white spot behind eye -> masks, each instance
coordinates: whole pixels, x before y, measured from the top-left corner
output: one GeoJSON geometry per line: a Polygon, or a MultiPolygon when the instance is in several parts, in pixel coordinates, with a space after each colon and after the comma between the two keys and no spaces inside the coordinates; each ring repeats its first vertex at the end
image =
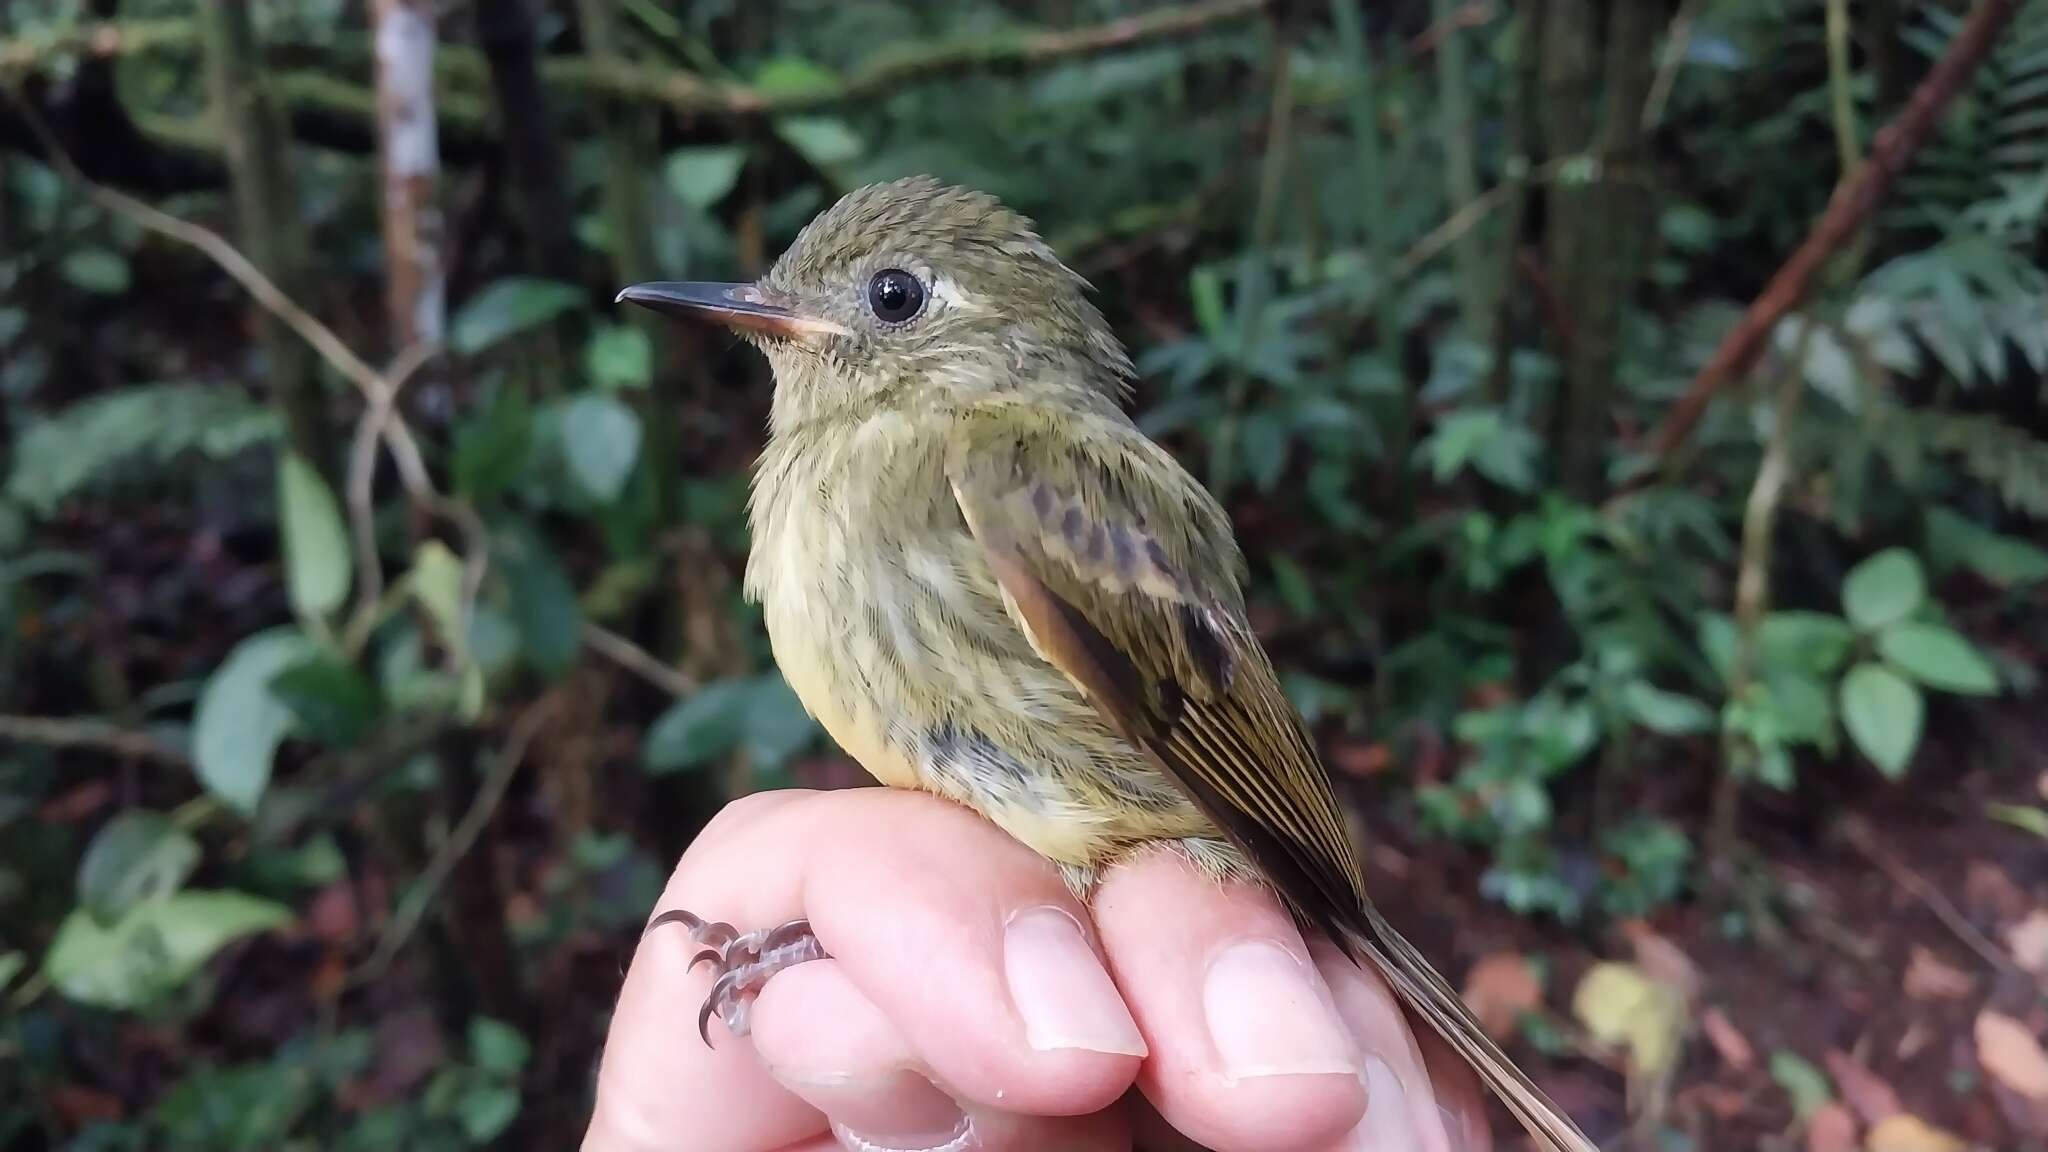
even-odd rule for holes
{"type": "Polygon", "coordinates": [[[944,304],[947,308],[980,311],[983,307],[982,298],[961,288],[957,283],[944,276],[935,276],[928,289],[929,297],[932,301],[944,304]]]}

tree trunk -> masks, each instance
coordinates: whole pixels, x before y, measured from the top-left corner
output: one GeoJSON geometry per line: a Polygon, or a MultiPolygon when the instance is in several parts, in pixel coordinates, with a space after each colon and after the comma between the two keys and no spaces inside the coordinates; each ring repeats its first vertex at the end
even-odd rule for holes
{"type": "MultiPolygon", "coordinates": [[[[214,117],[229,171],[236,220],[235,239],[242,252],[288,296],[300,301],[306,284],[306,248],[290,161],[289,139],[280,110],[270,91],[249,9],[239,0],[205,0],[203,14],[208,77],[214,117]]],[[[337,477],[334,437],[327,435],[324,400],[312,350],[275,315],[262,309],[257,320],[273,401],[282,417],[288,449],[316,468],[332,484],[337,477]]]]}
{"type": "Polygon", "coordinates": [[[550,100],[537,68],[537,42],[529,0],[479,0],[476,19],[479,42],[488,62],[501,132],[524,231],[533,249],[537,269],[547,277],[566,282],[576,280],[576,251],[570,203],[550,100]]]}
{"type": "Polygon", "coordinates": [[[387,268],[387,306],[394,352],[419,344],[441,344],[445,334],[444,218],[437,199],[440,165],[434,98],[433,67],[437,35],[432,0],[375,0],[375,48],[383,238],[387,268]]]}
{"type": "Polygon", "coordinates": [[[1561,350],[1565,371],[1551,416],[1556,483],[1581,500],[1597,501],[1606,486],[1602,445],[1610,440],[1619,345],[1627,303],[1642,278],[1651,209],[1641,118],[1655,68],[1654,48],[1665,6],[1643,0],[1547,0],[1541,37],[1544,145],[1551,162],[1584,160],[1584,178],[1562,177],[1549,186],[1545,256],[1569,322],[1572,339],[1561,350]]]}

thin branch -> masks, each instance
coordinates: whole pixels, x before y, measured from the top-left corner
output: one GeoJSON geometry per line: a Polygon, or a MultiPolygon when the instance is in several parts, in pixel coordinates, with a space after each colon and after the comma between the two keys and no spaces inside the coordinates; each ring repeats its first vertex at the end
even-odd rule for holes
{"type": "Polygon", "coordinates": [[[553,711],[543,702],[527,708],[515,721],[474,799],[420,875],[381,934],[373,954],[350,973],[346,984],[353,988],[382,977],[391,962],[410,940],[441,888],[461,860],[471,850],[494,815],[526,755],[529,746],[553,711]]]}
{"type": "MultiPolygon", "coordinates": [[[[910,45],[883,53],[841,81],[784,91],[765,91],[749,85],[715,81],[688,70],[574,57],[550,57],[539,62],[542,76],[549,85],[604,97],[663,104],[679,115],[751,119],[830,108],[979,67],[1036,66],[1194,36],[1227,23],[1251,17],[1273,6],[1276,0],[1200,0],[1076,28],[980,36],[973,39],[910,45]]],[[[45,68],[51,59],[74,55],[102,58],[192,49],[197,38],[189,20],[99,21],[59,32],[0,40],[0,80],[45,68]]],[[[440,72],[448,78],[482,79],[489,71],[481,54],[474,49],[449,47],[440,72]]],[[[329,83],[322,98],[331,111],[374,108],[369,93],[345,100],[336,92],[349,86],[329,83]]],[[[293,92],[287,84],[280,92],[289,99],[293,92]]]]}
{"type": "Polygon", "coordinates": [[[1852,818],[1844,822],[1841,830],[1848,843],[1886,874],[1892,882],[1918,899],[1962,942],[1994,969],[2006,975],[2020,970],[2014,959],[1973,925],[1937,887],[1880,847],[1869,830],[1861,821],[1852,818]]]}
{"type": "Polygon", "coordinates": [[[590,649],[673,696],[681,697],[692,693],[698,686],[696,679],[661,661],[643,648],[624,637],[595,624],[585,623],[584,628],[584,642],[590,649]]]}
{"type": "Polygon", "coordinates": [[[2018,0],[1981,0],[1945,52],[1914,93],[1906,108],[1876,136],[1868,157],[1853,176],[1838,183],[1826,211],[1794,254],[1786,261],[1687,388],[1651,441],[1650,456],[1662,462],[1691,435],[1713,396],[1749,367],[1778,321],[1802,300],[1813,278],[1862,226],[1927,139],[1944,109],[1989,52],[2018,9],[2018,0]]]}
{"type": "Polygon", "coordinates": [[[86,718],[52,718],[0,713],[0,740],[63,749],[87,749],[179,767],[189,767],[192,763],[188,754],[146,732],[119,727],[102,720],[86,718]]]}
{"type": "MultiPolygon", "coordinates": [[[[325,362],[360,391],[369,407],[363,419],[378,429],[411,501],[455,526],[464,538],[464,563],[458,615],[466,622],[488,571],[489,535],[480,517],[468,504],[441,494],[435,485],[409,426],[395,408],[399,386],[439,350],[434,347],[409,347],[398,357],[389,373],[375,370],[329,328],[294,301],[225,238],[206,227],[162,211],[134,197],[96,183],[81,172],[19,93],[8,89],[55,166],[107,210],[126,217],[146,229],[193,247],[210,258],[258,302],[312,346],[325,362]]],[[[351,460],[350,491],[356,548],[370,547],[370,558],[355,557],[359,570],[375,562],[373,533],[366,532],[356,497],[359,486],[351,460]]],[[[378,600],[367,596],[358,605],[357,622],[370,619],[378,609],[378,600]]]]}

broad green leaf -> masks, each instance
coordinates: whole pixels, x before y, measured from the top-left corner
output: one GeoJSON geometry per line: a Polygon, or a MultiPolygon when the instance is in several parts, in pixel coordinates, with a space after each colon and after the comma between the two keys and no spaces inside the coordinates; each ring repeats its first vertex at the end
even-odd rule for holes
{"type": "Polygon", "coordinates": [[[475,501],[487,500],[516,484],[532,462],[534,438],[534,417],[522,394],[514,389],[501,390],[480,413],[461,419],[454,428],[454,469],[457,491],[475,501]]]}
{"type": "Polygon", "coordinates": [[[456,1115],[465,1135],[473,1145],[488,1146],[502,1134],[517,1117],[522,1102],[515,1088],[503,1084],[484,1083],[470,1085],[459,1098],[456,1108],[456,1115]]]}
{"type": "Polygon", "coordinates": [[[754,679],[747,700],[745,743],[752,767],[758,770],[771,770],[780,767],[815,738],[818,728],[780,672],[771,671],[754,679]]]}
{"type": "Polygon", "coordinates": [[[1854,641],[1854,629],[1842,618],[1826,613],[1794,610],[1768,613],[1759,625],[1757,640],[1762,671],[1794,670],[1821,677],[1832,674],[1847,655],[1854,641]]]}
{"type": "Polygon", "coordinates": [[[241,642],[207,680],[197,705],[193,731],[193,752],[198,778],[209,791],[244,815],[252,815],[268,783],[276,750],[293,726],[293,714],[271,691],[270,684],[279,672],[317,651],[311,642],[296,629],[264,631],[241,642]]]}
{"type": "Polygon", "coordinates": [[[1277,487],[1287,464],[1289,443],[1288,429],[1281,413],[1269,409],[1250,413],[1241,426],[1241,441],[1246,470],[1258,491],[1269,494],[1277,487]]]}
{"type": "Polygon", "coordinates": [[[1966,638],[1946,627],[1932,623],[1902,621],[1877,634],[1877,649],[1888,663],[1922,685],[1953,693],[1971,695],[1995,695],[1999,689],[1997,673],[1991,664],[1966,638]]]}
{"type": "Polygon", "coordinates": [[[6,495],[42,515],[51,514],[62,501],[112,475],[138,471],[138,465],[167,466],[189,453],[222,460],[276,436],[277,415],[238,389],[212,385],[152,384],[125,388],[79,401],[21,429],[6,482],[6,495]]]}
{"type": "Polygon", "coordinates": [[[1779,1049],[1772,1052],[1769,1063],[1770,1075],[1790,1096],[1795,1112],[1802,1119],[1810,1115],[1832,1099],[1832,1089],[1826,1076],[1811,1063],[1789,1050],[1779,1049]]]}
{"type": "Polygon", "coordinates": [[[121,295],[128,291],[132,279],[129,262],[121,254],[105,248],[92,247],[74,249],[65,255],[59,268],[63,278],[74,287],[99,295],[121,295]]]}
{"type": "Polygon", "coordinates": [[[443,643],[466,644],[466,638],[460,617],[463,568],[461,560],[441,540],[429,539],[417,547],[410,576],[412,593],[432,620],[443,643]]]}
{"type": "Polygon", "coordinates": [[[344,605],[353,576],[349,538],[335,496],[317,470],[295,453],[286,452],[279,465],[279,497],[288,593],[295,612],[302,618],[322,618],[344,605]]]}
{"type": "Polygon", "coordinates": [[[1624,701],[1636,722],[1653,731],[1667,735],[1685,735],[1709,731],[1714,725],[1714,714],[1706,705],[1689,696],[1662,690],[1644,681],[1633,680],[1624,687],[1624,701]]]}
{"type": "Polygon", "coordinates": [[[1935,508],[1928,512],[1929,554],[1946,558],[1948,562],[1966,566],[1994,585],[2006,588],[2027,586],[2048,579],[2048,551],[2023,539],[1998,534],[1945,509],[1935,508]]]}
{"type": "Polygon", "coordinates": [[[783,96],[832,90],[839,83],[837,76],[824,66],[800,57],[776,56],[765,61],[755,72],[752,85],[762,93],[783,96]]]}
{"type": "Polygon", "coordinates": [[[538,278],[510,277],[496,280],[465,302],[452,320],[450,345],[460,355],[473,356],[508,338],[541,325],[579,306],[584,300],[580,289],[572,285],[538,278]]]}
{"type": "Polygon", "coordinates": [[[638,458],[643,434],[638,414],[616,398],[607,395],[586,393],[573,399],[562,412],[561,425],[562,444],[570,475],[587,494],[604,504],[616,500],[623,489],[638,458]]]}
{"type": "Polygon", "coordinates": [[[523,530],[496,533],[492,546],[509,594],[509,614],[520,639],[522,651],[532,667],[552,678],[566,672],[576,657],[581,638],[582,623],[579,605],[570,579],[551,550],[535,534],[523,530]]]}
{"type": "Polygon", "coordinates": [[[112,924],[137,904],[171,895],[188,879],[201,858],[198,842],[162,813],[137,809],[117,814],[98,830],[81,861],[77,880],[80,903],[102,924],[112,924]]]}
{"type": "Polygon", "coordinates": [[[1847,617],[1861,630],[1872,631],[1909,616],[1921,606],[1925,596],[1926,586],[1920,563],[1911,553],[1899,548],[1891,548],[1869,557],[1850,571],[1843,583],[1842,596],[1847,617]]]}
{"type": "Polygon", "coordinates": [[[1739,632],[1732,618],[1719,612],[1701,615],[1697,626],[1698,640],[1702,653],[1716,674],[1725,682],[1731,675],[1739,644],[1739,632]]]}
{"type": "Polygon", "coordinates": [[[295,734],[333,749],[354,747],[377,721],[383,705],[372,683],[357,669],[325,653],[316,653],[287,667],[270,681],[270,692],[293,713],[295,734]]]}
{"type": "Polygon", "coordinates": [[[1903,773],[1921,736],[1924,704],[1920,691],[1885,666],[1867,662],[1854,666],[1843,679],[1840,692],[1840,710],[1844,726],[1855,743],[1887,776],[1896,779],[1903,773]]]}
{"type": "Polygon", "coordinates": [[[61,923],[44,959],[43,971],[53,985],[74,1001],[106,1008],[125,1009],[146,1005],[187,981],[219,948],[236,939],[288,924],[292,915],[284,906],[234,891],[187,890],[135,906],[112,926],[101,926],[84,907],[75,909],[61,923]]]}
{"type": "Polygon", "coordinates": [[[726,145],[679,149],[669,155],[664,168],[668,187],[682,202],[699,209],[710,209],[730,193],[745,162],[747,152],[740,146],[726,145]]]}
{"type": "Polygon", "coordinates": [[[775,121],[775,130],[790,147],[812,164],[820,168],[831,168],[857,158],[866,150],[863,142],[843,120],[826,116],[791,116],[775,121]]]}
{"type": "Polygon", "coordinates": [[[705,765],[736,748],[747,732],[748,704],[753,682],[746,679],[731,679],[709,683],[669,707],[649,729],[643,745],[643,763],[650,773],[665,774],[705,765]]]}
{"type": "Polygon", "coordinates": [[[530,1056],[530,1044],[517,1028],[484,1015],[471,1018],[468,1031],[471,1057],[478,1067],[499,1077],[514,1079],[520,1072],[530,1056]]]}
{"type": "Polygon", "coordinates": [[[650,340],[641,328],[624,325],[601,326],[592,337],[585,351],[585,368],[595,387],[607,391],[646,388],[652,380],[653,356],[650,340]]]}
{"type": "Polygon", "coordinates": [[[4,991],[27,966],[29,957],[21,951],[8,951],[0,954],[0,991],[4,991]]]}

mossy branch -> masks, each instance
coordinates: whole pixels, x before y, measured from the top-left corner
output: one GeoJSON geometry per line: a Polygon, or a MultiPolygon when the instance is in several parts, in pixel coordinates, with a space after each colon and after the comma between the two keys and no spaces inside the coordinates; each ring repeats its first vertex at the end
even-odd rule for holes
{"type": "MultiPolygon", "coordinates": [[[[823,110],[973,68],[1011,66],[1030,67],[1189,37],[1267,10],[1276,0],[1205,0],[1071,29],[1034,31],[910,45],[885,51],[840,81],[790,89],[770,89],[715,80],[675,67],[573,56],[548,57],[539,62],[543,82],[560,93],[663,106],[676,116],[749,119],[823,110]]],[[[71,57],[107,58],[196,53],[201,41],[196,23],[188,18],[96,22],[33,32],[0,41],[0,83],[13,83],[71,57]]],[[[485,89],[489,69],[483,53],[470,46],[443,45],[437,51],[437,112],[446,142],[459,148],[466,138],[491,135],[485,89]]],[[[366,140],[374,123],[374,94],[367,88],[334,78],[333,74],[286,69],[274,77],[275,91],[296,122],[306,115],[360,121],[366,140]]],[[[158,123],[159,135],[187,147],[205,147],[205,135],[158,123]]]]}

